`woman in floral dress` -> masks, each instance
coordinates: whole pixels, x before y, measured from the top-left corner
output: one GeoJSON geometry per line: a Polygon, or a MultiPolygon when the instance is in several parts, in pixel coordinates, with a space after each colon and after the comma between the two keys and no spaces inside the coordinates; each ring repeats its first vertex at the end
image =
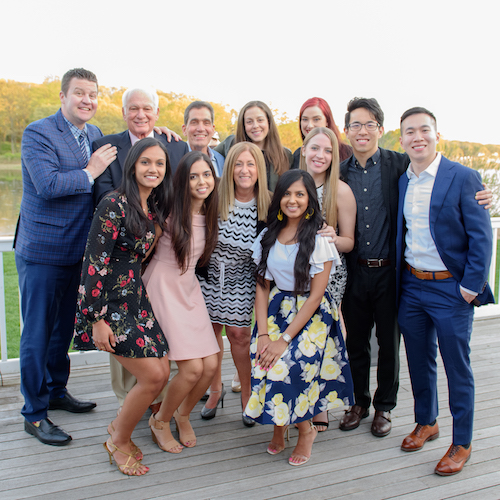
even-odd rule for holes
{"type": "Polygon", "coordinates": [[[254,245],[254,257],[257,264],[257,285],[255,305],[256,322],[251,343],[252,377],[252,394],[244,413],[261,424],[274,424],[274,435],[266,451],[275,455],[285,449],[284,436],[286,426],[294,423],[299,430],[298,442],[289,460],[290,465],[296,466],[304,464],[310,459],[313,442],[317,433],[311,419],[316,413],[353,402],[352,381],[336,309],[331,307],[331,298],[326,290],[331,270],[341,262],[337,250],[327,239],[316,234],[323,222],[312,177],[304,170],[292,170],[283,174],[278,182],[268,214],[268,228],[263,231],[254,245]],[[270,286],[273,280],[276,285],[271,291],[270,286]]]}
{"type": "Polygon", "coordinates": [[[141,463],[142,453],[131,440],[132,432],[151,402],[168,382],[169,368],[167,355],[168,345],[154,314],[141,279],[141,263],[151,250],[169,211],[169,201],[172,195],[170,166],[166,149],[160,142],[152,138],[146,138],[136,143],[130,150],[125,163],[122,186],[102,199],[96,211],[89,234],[83,264],[76,319],[74,346],[81,350],[97,349],[112,353],[121,364],[137,378],[137,383],[126,397],[122,410],[114,421],[108,427],[110,437],[104,445],[110,459],[114,459],[120,471],[127,475],[144,475],[149,469],[141,463]]]}

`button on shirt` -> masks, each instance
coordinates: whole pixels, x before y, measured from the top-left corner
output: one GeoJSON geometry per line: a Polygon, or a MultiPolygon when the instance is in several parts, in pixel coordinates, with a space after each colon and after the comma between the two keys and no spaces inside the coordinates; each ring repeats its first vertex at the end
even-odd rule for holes
{"type": "Polygon", "coordinates": [[[382,188],[381,165],[381,154],[379,148],[376,153],[367,160],[365,167],[361,166],[353,154],[349,166],[349,184],[354,194],[357,204],[357,217],[356,236],[358,244],[358,256],[362,259],[376,259],[389,257],[389,227],[386,208],[384,202],[382,188]]]}

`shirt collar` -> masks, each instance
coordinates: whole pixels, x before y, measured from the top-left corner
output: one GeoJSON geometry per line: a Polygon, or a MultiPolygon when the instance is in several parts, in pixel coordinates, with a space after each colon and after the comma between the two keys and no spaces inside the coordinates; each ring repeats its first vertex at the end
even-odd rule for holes
{"type": "MultiPolygon", "coordinates": [[[[213,161],[215,156],[213,151],[209,146],[208,149],[208,154],[211,160],[213,161]]],[[[185,143],[187,143],[189,151],[190,153],[192,150],[192,149],[188,141],[185,143]]]]}
{"type": "MultiPolygon", "coordinates": [[[[371,164],[376,165],[380,160],[381,155],[380,148],[378,148],[374,155],[367,160],[366,165],[366,166],[370,166],[371,164]],[[371,159],[371,163],[369,163],[370,161],[371,159]]],[[[358,168],[362,168],[356,158],[354,154],[352,156],[352,164],[353,166],[358,168]]]]}
{"type": "MultiPolygon", "coordinates": [[[[136,136],[129,130],[128,130],[131,141],[132,147],[137,141],[141,140],[136,136]]],[[[152,130],[148,135],[147,137],[151,137],[154,138],[154,130],[152,130]]]]}
{"type": "Polygon", "coordinates": [[[83,129],[80,129],[77,127],[72,123],[63,115],[62,115],[70,130],[72,134],[75,138],[78,142],[79,141],[80,135],[84,134],[85,137],[88,137],[88,130],[87,125],[85,122],[83,129]]]}
{"type": "MultiPolygon", "coordinates": [[[[430,176],[435,178],[439,167],[442,155],[439,151],[435,158],[431,163],[421,174],[421,175],[426,174],[430,176]]],[[[410,163],[407,170],[407,175],[409,179],[410,179],[417,176],[416,175],[413,170],[412,164],[410,163]]]]}

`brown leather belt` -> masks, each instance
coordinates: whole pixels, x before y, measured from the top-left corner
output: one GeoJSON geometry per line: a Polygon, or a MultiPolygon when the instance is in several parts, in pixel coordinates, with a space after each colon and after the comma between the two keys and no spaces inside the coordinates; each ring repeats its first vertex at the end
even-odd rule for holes
{"type": "Polygon", "coordinates": [[[391,265],[391,260],[389,259],[364,259],[358,258],[358,263],[363,266],[371,268],[375,268],[384,267],[391,265]]]}
{"type": "Polygon", "coordinates": [[[446,279],[452,277],[452,274],[448,270],[444,271],[437,271],[435,272],[418,270],[414,268],[407,263],[406,264],[407,270],[411,272],[416,278],[423,280],[441,280],[446,279]]]}

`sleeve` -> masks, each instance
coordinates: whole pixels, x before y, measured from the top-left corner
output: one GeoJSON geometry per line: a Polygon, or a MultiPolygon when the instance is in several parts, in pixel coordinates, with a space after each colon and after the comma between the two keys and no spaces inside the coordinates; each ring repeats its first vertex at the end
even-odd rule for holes
{"type": "Polygon", "coordinates": [[[78,305],[82,315],[86,316],[88,323],[93,324],[106,316],[107,311],[108,291],[112,289],[113,269],[111,263],[111,256],[117,241],[125,214],[114,196],[104,197],[94,215],[87,242],[84,260],[82,266],[82,275],[79,293],[78,305]]]}
{"type": "Polygon", "coordinates": [[[87,176],[83,169],[77,168],[64,171],[61,168],[61,161],[53,141],[45,131],[39,126],[28,126],[24,132],[22,140],[22,160],[27,169],[34,186],[38,194],[47,200],[70,195],[80,195],[84,193],[91,193],[92,187],[87,176]]]}
{"type": "Polygon", "coordinates": [[[324,263],[332,260],[332,267],[330,272],[330,276],[333,275],[337,266],[341,265],[341,260],[334,243],[329,242],[327,238],[316,235],[315,247],[309,261],[311,267],[309,273],[311,277],[322,272],[324,269],[324,263]]]}
{"type": "MultiPolygon", "coordinates": [[[[252,254],[252,258],[257,266],[259,265],[262,255],[262,248],[261,241],[264,235],[267,231],[267,228],[264,228],[257,237],[251,247],[252,254]]],[[[264,278],[270,281],[274,280],[274,278],[270,272],[268,267],[267,269],[264,278]]]]}

